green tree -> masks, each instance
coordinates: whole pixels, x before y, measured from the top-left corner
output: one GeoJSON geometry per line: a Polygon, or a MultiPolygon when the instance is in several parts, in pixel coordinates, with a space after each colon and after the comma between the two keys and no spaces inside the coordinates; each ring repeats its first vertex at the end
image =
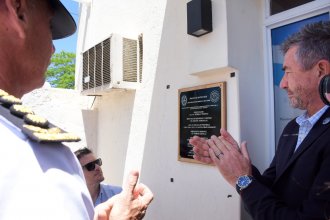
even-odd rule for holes
{"type": "Polygon", "coordinates": [[[51,63],[48,68],[46,74],[46,80],[50,83],[52,87],[59,88],[73,89],[75,84],[75,53],[74,53],[62,51],[61,52],[53,54],[52,58],[51,59],[51,63]]]}

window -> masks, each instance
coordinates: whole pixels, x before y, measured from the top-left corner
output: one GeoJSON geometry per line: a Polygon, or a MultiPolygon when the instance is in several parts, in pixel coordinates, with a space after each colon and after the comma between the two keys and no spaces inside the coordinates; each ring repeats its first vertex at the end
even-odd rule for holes
{"type": "Polygon", "coordinates": [[[314,1],[315,0],[288,0],[270,0],[270,14],[272,15],[288,10],[301,5],[314,1]]]}
{"type": "Polygon", "coordinates": [[[302,113],[302,111],[298,109],[294,109],[290,106],[287,94],[284,90],[280,88],[280,82],[285,72],[282,70],[283,60],[283,56],[281,51],[280,46],[287,37],[292,34],[298,31],[303,26],[306,24],[323,20],[329,20],[329,13],[325,13],[316,16],[304,19],[275,28],[271,30],[272,54],[273,79],[274,99],[274,107],[275,129],[275,136],[276,146],[277,146],[279,138],[284,128],[288,122],[294,118],[302,113]]]}

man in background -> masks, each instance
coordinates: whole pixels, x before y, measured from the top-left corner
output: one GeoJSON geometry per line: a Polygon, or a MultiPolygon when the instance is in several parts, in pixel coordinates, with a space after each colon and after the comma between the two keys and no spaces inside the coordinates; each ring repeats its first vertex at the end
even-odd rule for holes
{"type": "Polygon", "coordinates": [[[79,161],[83,169],[84,174],[86,181],[87,186],[93,201],[95,207],[101,203],[104,202],[113,196],[120,193],[123,189],[120,187],[107,184],[103,184],[104,178],[102,168],[101,169],[102,162],[101,157],[97,159],[92,151],[85,147],[74,152],[79,161]]]}

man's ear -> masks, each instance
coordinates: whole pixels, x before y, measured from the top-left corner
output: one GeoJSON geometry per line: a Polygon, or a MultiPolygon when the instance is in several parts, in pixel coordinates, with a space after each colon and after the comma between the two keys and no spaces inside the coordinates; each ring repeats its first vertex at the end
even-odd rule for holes
{"type": "Polygon", "coordinates": [[[319,61],[318,60],[317,67],[319,73],[319,77],[324,77],[322,76],[326,75],[330,73],[330,62],[324,59],[323,59],[319,61]]]}
{"type": "Polygon", "coordinates": [[[26,36],[26,29],[27,21],[26,23],[27,15],[27,1],[25,0],[5,0],[5,2],[8,14],[8,18],[9,26],[11,26],[14,32],[16,32],[20,38],[25,38],[26,36]]]}

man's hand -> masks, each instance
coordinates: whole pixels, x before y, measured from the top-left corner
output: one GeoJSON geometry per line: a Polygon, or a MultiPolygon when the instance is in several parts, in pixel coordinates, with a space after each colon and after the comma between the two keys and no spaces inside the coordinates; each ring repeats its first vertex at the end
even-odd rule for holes
{"type": "Polygon", "coordinates": [[[251,175],[252,169],[250,160],[247,148],[246,142],[241,143],[241,148],[239,148],[238,144],[230,134],[226,130],[222,129],[220,130],[221,136],[217,137],[213,135],[207,142],[210,147],[209,150],[209,154],[212,160],[215,164],[222,175],[226,180],[229,184],[235,187],[236,183],[238,177],[244,175],[251,175]]]}
{"type": "Polygon", "coordinates": [[[251,175],[251,164],[249,156],[247,149],[246,142],[243,142],[240,149],[237,143],[234,139],[225,129],[221,129],[220,132],[221,136],[218,137],[214,136],[207,140],[203,138],[196,136],[192,137],[189,141],[190,144],[193,145],[194,157],[195,160],[208,164],[212,164],[216,165],[218,169],[227,182],[233,186],[235,186],[238,177],[242,175],[251,175]]]}
{"type": "Polygon", "coordinates": [[[95,215],[94,220],[138,220],[143,218],[149,205],[153,199],[153,195],[149,188],[143,184],[137,184],[139,176],[139,171],[131,171],[129,175],[126,183],[121,193],[114,196],[107,201],[98,205],[95,209],[95,215]]]}
{"type": "Polygon", "coordinates": [[[214,164],[213,161],[210,156],[209,152],[209,148],[210,148],[207,142],[207,140],[198,136],[192,136],[194,137],[190,138],[189,142],[193,147],[194,155],[194,159],[200,162],[208,164],[214,164]]]}

